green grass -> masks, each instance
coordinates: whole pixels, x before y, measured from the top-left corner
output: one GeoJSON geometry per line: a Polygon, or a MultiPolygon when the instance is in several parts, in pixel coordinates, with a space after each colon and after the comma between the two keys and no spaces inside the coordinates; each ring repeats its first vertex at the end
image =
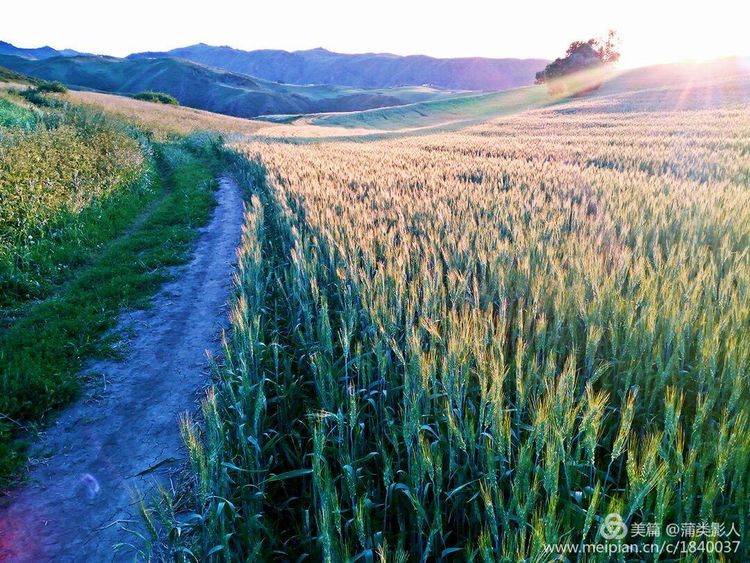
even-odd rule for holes
{"type": "Polygon", "coordinates": [[[36,123],[36,117],[34,112],[27,108],[15,103],[10,100],[0,96],[0,128],[8,128],[31,129],[36,123]]]}
{"type": "MultiPolygon", "coordinates": [[[[167,267],[184,262],[198,227],[207,221],[214,205],[215,176],[220,157],[215,140],[195,140],[155,146],[154,164],[144,189],[131,189],[117,199],[116,215],[108,233],[96,233],[97,238],[113,238],[108,242],[93,246],[85,256],[79,256],[65,283],[44,300],[27,305],[0,338],[0,414],[0,481],[17,474],[25,461],[23,436],[52,411],[73,399],[79,388],[78,373],[87,358],[109,354],[112,339],[103,337],[115,324],[118,314],[123,308],[142,306],[168,275],[167,267]],[[130,231],[128,227],[150,203],[155,205],[142,222],[130,231]]],[[[101,209],[96,219],[102,220],[101,209]]]]}

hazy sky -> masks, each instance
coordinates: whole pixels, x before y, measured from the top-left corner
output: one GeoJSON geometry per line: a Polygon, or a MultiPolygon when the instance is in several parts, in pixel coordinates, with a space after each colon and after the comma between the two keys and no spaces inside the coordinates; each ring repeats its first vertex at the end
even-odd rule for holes
{"type": "Polygon", "coordinates": [[[623,66],[733,55],[750,55],[750,37],[747,33],[750,5],[746,0],[623,0],[491,1],[469,0],[440,1],[380,0],[372,3],[355,0],[316,0],[210,1],[134,0],[111,2],[84,0],[37,0],[32,3],[4,0],[0,22],[0,39],[25,47],[45,45],[115,55],[145,50],[164,50],[199,42],[247,49],[276,48],[291,50],[322,47],[341,52],[390,52],[400,54],[425,54],[442,57],[465,56],[553,58],[560,55],[570,41],[604,34],[610,27],[618,30],[622,40],[623,66]]]}

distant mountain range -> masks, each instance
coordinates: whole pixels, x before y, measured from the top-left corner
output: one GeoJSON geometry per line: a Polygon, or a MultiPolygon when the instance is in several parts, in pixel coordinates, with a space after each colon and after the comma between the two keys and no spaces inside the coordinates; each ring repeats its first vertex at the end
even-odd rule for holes
{"type": "Polygon", "coordinates": [[[531,84],[537,71],[548,62],[540,59],[500,59],[472,58],[440,59],[424,56],[400,56],[388,54],[340,54],[321,49],[292,52],[273,50],[246,51],[200,44],[165,52],[136,53],[124,58],[85,54],[70,49],[58,50],[48,46],[28,49],[0,41],[0,66],[44,80],[58,80],[73,88],[89,89],[124,94],[134,94],[148,90],[165,92],[175,97],[184,105],[242,117],[254,117],[262,115],[357,111],[445,98],[471,90],[502,90],[531,84]]]}
{"type": "Polygon", "coordinates": [[[48,46],[37,48],[20,48],[4,41],[0,41],[0,55],[11,55],[34,60],[50,58],[60,56],[75,56],[88,54],[69,49],[58,50],[48,46]]]}
{"type": "MultiPolygon", "coordinates": [[[[164,52],[145,52],[128,55],[128,59],[178,58],[267,80],[291,84],[327,84],[367,88],[384,88],[428,85],[439,88],[455,90],[500,90],[533,84],[535,72],[542,70],[549,61],[542,59],[519,59],[511,58],[497,59],[476,57],[462,58],[435,58],[421,55],[407,56],[380,53],[352,54],[335,53],[321,48],[303,51],[265,50],[244,51],[226,46],[212,46],[201,43],[164,52]]],[[[39,60],[60,56],[88,55],[71,49],[57,50],[48,46],[37,48],[20,48],[0,40],[0,55],[10,55],[39,60]]]]}
{"type": "Polygon", "coordinates": [[[0,66],[44,80],[60,81],[73,88],[95,90],[123,94],[134,94],[145,91],[165,92],[175,97],[183,105],[241,117],[252,117],[271,114],[297,114],[342,111],[352,111],[398,105],[450,96],[456,93],[421,87],[412,87],[368,90],[332,85],[301,86],[281,84],[174,58],[154,59],[124,59],[100,56],[57,56],[34,60],[17,56],[0,55],[0,66]]]}
{"type": "Polygon", "coordinates": [[[541,59],[496,59],[475,57],[442,59],[425,56],[400,56],[389,54],[344,54],[332,52],[321,48],[303,51],[263,50],[245,51],[227,47],[211,46],[203,43],[164,52],[148,52],[132,54],[128,59],[160,58],[171,57],[183,59],[279,82],[299,84],[333,84],[367,88],[381,88],[412,85],[429,85],[434,87],[458,90],[500,90],[533,84],[536,71],[542,70],[549,61],[541,59]]]}

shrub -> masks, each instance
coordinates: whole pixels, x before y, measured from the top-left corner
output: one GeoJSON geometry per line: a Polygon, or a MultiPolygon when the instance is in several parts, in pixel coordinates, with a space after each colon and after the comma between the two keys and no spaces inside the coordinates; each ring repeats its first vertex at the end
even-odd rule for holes
{"type": "Polygon", "coordinates": [[[29,88],[21,92],[21,96],[30,103],[36,106],[44,108],[62,108],[65,106],[65,102],[59,99],[53,97],[47,96],[45,92],[37,89],[33,89],[29,88]]]}
{"type": "Polygon", "coordinates": [[[36,90],[41,93],[67,93],[68,89],[64,84],[59,81],[52,81],[50,82],[43,82],[37,86],[36,90]]]}
{"type": "Polygon", "coordinates": [[[146,91],[135,95],[134,98],[139,100],[152,102],[165,104],[170,105],[179,105],[178,100],[172,96],[168,94],[160,92],[146,91]]]}

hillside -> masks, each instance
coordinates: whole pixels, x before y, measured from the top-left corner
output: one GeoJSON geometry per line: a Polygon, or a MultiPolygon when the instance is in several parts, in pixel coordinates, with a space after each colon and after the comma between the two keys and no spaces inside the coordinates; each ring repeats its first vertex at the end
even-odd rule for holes
{"type": "Polygon", "coordinates": [[[11,84],[15,84],[17,86],[34,82],[35,80],[22,74],[6,68],[0,66],[0,81],[4,86],[8,86],[11,84]]]}
{"type": "Polygon", "coordinates": [[[233,135],[252,134],[260,128],[269,126],[266,122],[235,117],[182,106],[168,105],[138,100],[130,97],[97,92],[71,90],[63,97],[77,104],[94,108],[117,118],[131,122],[152,132],[156,138],[168,138],[175,134],[187,134],[208,131],[219,133],[226,136],[233,135]]]}
{"type": "Polygon", "coordinates": [[[416,103],[403,106],[340,114],[324,114],[310,119],[311,124],[342,127],[360,127],[384,130],[425,127],[454,122],[487,119],[510,113],[516,113],[548,103],[554,99],[547,94],[545,87],[529,86],[511,90],[416,103]]]}
{"type": "MultiPolygon", "coordinates": [[[[566,99],[549,95],[543,86],[531,86],[512,90],[421,102],[402,106],[355,112],[310,116],[299,122],[300,134],[312,135],[311,126],[324,126],[332,128],[350,128],[361,133],[365,130],[390,131],[452,125],[459,126],[553,104],[561,111],[601,111],[620,112],[637,110],[652,111],[671,111],[689,109],[704,109],[731,106],[750,99],[750,61],[743,59],[725,59],[706,63],[682,63],[644,67],[618,72],[605,81],[599,90],[583,98],[575,98],[574,110],[566,109],[566,99]]],[[[273,133],[294,135],[294,131],[288,128],[273,133]]]]}
{"type": "Polygon", "coordinates": [[[534,83],[534,74],[549,62],[541,59],[494,59],[477,57],[444,59],[418,55],[402,56],[381,53],[349,54],[336,53],[321,48],[303,51],[264,50],[246,51],[231,48],[198,44],[165,52],[147,52],[130,55],[130,59],[175,57],[280,82],[299,84],[336,84],[364,88],[379,88],[410,85],[431,85],[439,88],[473,90],[499,90],[528,85],[534,83]]]}
{"type": "Polygon", "coordinates": [[[0,55],[0,65],[22,73],[47,80],[58,80],[73,88],[78,88],[125,94],[135,94],[142,91],[150,90],[166,92],[187,106],[240,117],[250,117],[269,114],[295,114],[338,111],[351,111],[396,105],[447,96],[448,92],[426,87],[368,90],[329,85],[311,86],[284,85],[242,74],[220,70],[203,65],[176,59],[124,59],[100,56],[55,57],[37,60],[0,55]]]}

